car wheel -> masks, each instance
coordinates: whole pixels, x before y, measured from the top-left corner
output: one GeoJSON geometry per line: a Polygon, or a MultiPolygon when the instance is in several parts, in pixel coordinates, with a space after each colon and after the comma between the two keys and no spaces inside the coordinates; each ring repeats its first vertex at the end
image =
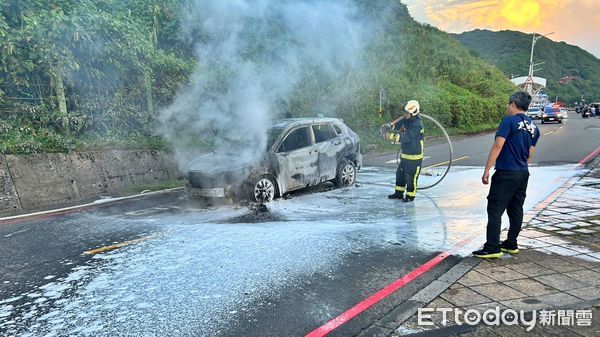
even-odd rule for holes
{"type": "Polygon", "coordinates": [[[545,124],[545,120],[542,119],[541,123],[544,124],[545,124]]]}
{"type": "Polygon", "coordinates": [[[258,177],[254,179],[250,187],[250,200],[263,204],[268,203],[274,200],[277,194],[277,187],[273,179],[268,176],[264,175],[258,177]]]}
{"type": "Polygon", "coordinates": [[[338,166],[337,173],[336,177],[333,182],[334,182],[335,186],[339,188],[353,186],[356,180],[356,166],[352,162],[348,161],[344,161],[343,163],[338,166]]]}
{"type": "Polygon", "coordinates": [[[562,119],[558,120],[558,123],[561,124],[562,124],[562,119]]]}

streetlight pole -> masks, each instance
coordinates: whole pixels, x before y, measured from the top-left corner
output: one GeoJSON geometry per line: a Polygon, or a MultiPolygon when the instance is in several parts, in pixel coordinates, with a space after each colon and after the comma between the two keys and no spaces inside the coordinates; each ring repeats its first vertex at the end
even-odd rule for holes
{"type": "Polygon", "coordinates": [[[534,65],[535,67],[533,60],[534,50],[536,42],[543,37],[554,34],[554,32],[549,33],[544,35],[538,36],[537,37],[535,33],[533,34],[531,50],[530,56],[530,60],[528,76],[527,82],[525,88],[528,93],[533,94],[533,81],[534,65]]]}

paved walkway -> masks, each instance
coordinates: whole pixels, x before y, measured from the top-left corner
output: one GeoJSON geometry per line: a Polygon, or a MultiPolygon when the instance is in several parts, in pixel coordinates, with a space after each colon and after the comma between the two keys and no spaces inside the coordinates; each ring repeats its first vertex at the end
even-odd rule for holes
{"type": "MultiPolygon", "coordinates": [[[[372,330],[372,335],[391,336],[415,335],[422,336],[600,336],[600,228],[600,157],[590,164],[591,169],[583,176],[575,177],[565,184],[528,214],[519,241],[521,253],[514,256],[506,254],[503,258],[494,260],[482,260],[472,257],[468,258],[412,298],[413,303],[427,303],[421,308],[430,311],[421,314],[421,325],[415,304],[410,315],[393,314],[377,323],[386,329],[372,330]],[[481,314],[487,314],[490,319],[507,312],[527,312],[526,317],[531,317],[535,314],[537,325],[529,332],[523,324],[515,325],[500,324],[496,326],[459,324],[454,319],[455,309],[476,311],[481,314]],[[443,321],[444,315],[440,308],[452,309],[443,321]],[[497,312],[487,310],[499,308],[497,312]]],[[[464,316],[459,316],[459,321],[464,323],[464,316]]],[[[473,319],[477,317],[476,313],[470,312],[473,319]]],[[[369,330],[362,335],[369,335],[369,330]]]]}

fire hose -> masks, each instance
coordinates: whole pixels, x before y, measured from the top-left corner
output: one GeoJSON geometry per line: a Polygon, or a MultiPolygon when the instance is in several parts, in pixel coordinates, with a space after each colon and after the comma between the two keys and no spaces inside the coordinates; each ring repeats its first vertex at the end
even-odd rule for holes
{"type": "MultiPolygon", "coordinates": [[[[449,151],[449,156],[446,167],[443,174],[434,182],[428,185],[424,186],[419,186],[419,189],[422,190],[431,188],[439,184],[446,176],[450,170],[452,165],[453,159],[453,149],[451,141],[449,136],[447,132],[443,126],[436,120],[432,117],[422,113],[418,115],[430,121],[440,129],[444,136],[448,145],[449,151]]],[[[380,130],[382,137],[387,141],[397,144],[400,138],[400,134],[383,126],[380,130]]],[[[396,160],[398,165],[400,165],[401,161],[402,150],[400,145],[399,147],[396,160]]]]}

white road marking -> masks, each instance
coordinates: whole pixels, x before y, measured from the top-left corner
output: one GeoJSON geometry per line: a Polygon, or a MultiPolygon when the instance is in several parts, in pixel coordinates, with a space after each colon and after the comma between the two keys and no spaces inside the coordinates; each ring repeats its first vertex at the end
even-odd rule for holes
{"type": "MultiPolygon", "coordinates": [[[[395,159],[391,160],[384,163],[389,164],[397,163],[397,159],[395,159]]],[[[424,159],[426,159],[430,158],[430,156],[425,156],[424,159]]]]}
{"type": "Polygon", "coordinates": [[[22,230],[18,231],[5,235],[4,238],[7,238],[12,236],[16,234],[22,233],[27,231],[27,229],[22,230]]]}
{"type": "Polygon", "coordinates": [[[553,133],[561,129],[562,128],[566,125],[566,120],[563,120],[563,122],[557,129],[549,131],[545,133],[544,134],[544,135],[548,135],[553,133]]]}
{"type": "Polygon", "coordinates": [[[563,125],[560,126],[560,127],[554,130],[549,131],[543,134],[546,135],[551,134],[558,131],[559,130],[565,126],[563,125]]]}
{"type": "Polygon", "coordinates": [[[105,199],[101,199],[91,203],[50,210],[37,212],[18,215],[5,217],[0,218],[0,221],[11,220],[41,215],[45,215],[54,213],[67,211],[79,209],[83,208],[102,204],[106,204],[118,201],[126,200],[140,197],[145,196],[159,194],[179,190],[183,189],[183,187],[177,187],[168,189],[133,195],[129,196],[105,199]]]}
{"type": "MultiPolygon", "coordinates": [[[[444,161],[446,162],[443,162],[429,166],[424,168],[424,170],[448,164],[448,161],[444,161]]],[[[453,159],[453,163],[470,158],[470,156],[464,156],[462,157],[458,157],[460,158],[453,159]]]]}

